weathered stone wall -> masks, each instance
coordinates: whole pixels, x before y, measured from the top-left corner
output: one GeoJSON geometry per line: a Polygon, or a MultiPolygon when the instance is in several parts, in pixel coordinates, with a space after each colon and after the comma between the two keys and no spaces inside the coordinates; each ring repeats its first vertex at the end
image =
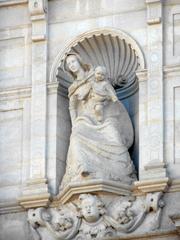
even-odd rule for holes
{"type": "MultiPolygon", "coordinates": [[[[0,0],[0,7],[0,141],[0,239],[5,240],[17,239],[27,240],[31,239],[30,229],[26,222],[26,212],[22,206],[28,207],[46,206],[50,195],[57,195],[60,182],[64,173],[66,156],[68,147],[71,128],[67,96],[54,78],[57,71],[54,67],[59,54],[67,48],[70,42],[86,32],[101,29],[116,29],[125,32],[137,42],[144,56],[146,66],[137,75],[139,79],[139,93],[124,101],[134,124],[136,135],[136,140],[132,155],[139,170],[140,180],[159,180],[169,178],[168,192],[165,196],[166,205],[163,212],[162,229],[166,233],[151,234],[153,239],[178,239],[175,228],[168,215],[180,212],[179,200],[180,182],[180,75],[180,1],[172,0],[163,1],[162,13],[158,1],[148,0],[68,0],[64,1],[56,0],[48,0],[48,6],[40,6],[37,11],[33,6],[35,0],[0,0]],[[143,168],[149,166],[145,172],[143,168]]],[[[148,235],[146,239],[151,239],[148,235]]],[[[40,3],[44,1],[36,1],[40,3]]]]}

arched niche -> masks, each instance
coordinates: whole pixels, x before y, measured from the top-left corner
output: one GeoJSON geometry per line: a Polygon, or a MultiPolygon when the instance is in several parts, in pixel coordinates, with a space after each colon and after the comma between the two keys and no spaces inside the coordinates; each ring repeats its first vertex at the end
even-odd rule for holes
{"type": "MultiPolygon", "coordinates": [[[[143,54],[140,48],[134,39],[127,34],[119,30],[115,29],[102,28],[87,32],[82,34],[66,45],[68,46],[58,54],[54,62],[50,76],[50,82],[59,82],[59,90],[62,98],[66,99],[61,102],[67,101],[67,96],[68,88],[73,80],[68,75],[63,72],[62,65],[63,60],[67,53],[75,52],[82,56],[84,62],[92,64],[92,66],[96,66],[100,65],[106,67],[108,77],[115,89],[118,97],[125,106],[128,111],[134,127],[135,135],[134,144],[130,150],[131,156],[137,168],[138,166],[138,129],[139,129],[138,122],[138,85],[138,80],[136,76],[136,71],[145,69],[145,62],[143,54]]],[[[67,126],[70,121],[66,121],[67,126]]],[[[68,145],[63,147],[68,149],[68,145]]],[[[64,110],[63,114],[67,115],[64,110]]],[[[65,111],[69,111],[67,107],[65,111]]]]}
{"type": "Polygon", "coordinates": [[[71,52],[75,52],[81,55],[84,61],[91,64],[95,66],[101,65],[106,67],[109,79],[117,90],[119,94],[120,99],[124,99],[133,94],[137,91],[138,86],[137,79],[135,73],[137,69],[145,69],[145,63],[143,54],[140,48],[134,39],[127,34],[119,30],[110,28],[101,28],[96,30],[90,31],[82,34],[67,44],[67,46],[61,51],[60,51],[55,60],[50,74],[50,82],[54,82],[59,81],[61,86],[61,90],[66,92],[72,80],[69,76],[64,73],[62,67],[62,62],[66,54],[71,52]]]}

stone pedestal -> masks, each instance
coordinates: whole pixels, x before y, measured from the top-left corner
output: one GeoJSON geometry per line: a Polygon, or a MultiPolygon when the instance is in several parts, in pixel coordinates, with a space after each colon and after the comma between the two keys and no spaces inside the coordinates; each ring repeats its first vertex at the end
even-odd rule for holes
{"type": "Polygon", "coordinates": [[[106,194],[104,195],[108,194],[114,196],[130,196],[132,192],[133,186],[128,185],[124,184],[118,183],[111,181],[101,179],[97,180],[99,179],[95,180],[91,180],[82,182],[75,182],[68,185],[56,198],[56,199],[59,203],[64,204],[70,201],[76,197],[80,194],[87,193],[91,193],[106,194]]]}

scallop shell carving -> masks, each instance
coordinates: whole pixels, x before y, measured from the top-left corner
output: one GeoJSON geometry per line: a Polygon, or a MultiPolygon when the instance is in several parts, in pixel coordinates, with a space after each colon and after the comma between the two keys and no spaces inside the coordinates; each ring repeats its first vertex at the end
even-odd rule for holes
{"type": "MultiPolygon", "coordinates": [[[[74,52],[79,54],[83,58],[84,62],[88,63],[95,67],[100,65],[101,66],[105,66],[107,70],[107,76],[110,81],[116,90],[119,97],[121,99],[125,98],[135,93],[138,88],[138,84],[137,79],[135,73],[139,66],[139,60],[134,49],[123,39],[121,39],[117,36],[113,36],[110,34],[100,34],[98,35],[93,35],[87,38],[87,37],[83,39],[77,43],[71,48],[69,52],[74,52]]],[[[64,88],[67,92],[67,88],[68,88],[72,81],[67,74],[63,72],[62,65],[58,68],[58,73],[57,77],[60,83],[61,88],[64,88]]]]}

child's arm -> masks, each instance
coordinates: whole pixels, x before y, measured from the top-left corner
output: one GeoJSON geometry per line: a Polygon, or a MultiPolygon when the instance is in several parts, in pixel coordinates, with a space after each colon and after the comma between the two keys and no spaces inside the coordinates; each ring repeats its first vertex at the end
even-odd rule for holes
{"type": "Polygon", "coordinates": [[[118,101],[118,99],[116,95],[116,93],[114,89],[110,83],[109,82],[106,86],[106,91],[108,92],[110,99],[114,102],[118,101]]]}

